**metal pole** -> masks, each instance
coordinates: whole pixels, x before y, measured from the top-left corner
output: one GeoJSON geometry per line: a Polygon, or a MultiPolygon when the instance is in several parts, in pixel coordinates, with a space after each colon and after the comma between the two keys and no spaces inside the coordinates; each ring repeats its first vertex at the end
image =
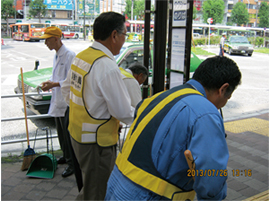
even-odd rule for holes
{"type": "Polygon", "coordinates": [[[15,22],[16,24],[16,15],[17,11],[16,7],[17,3],[17,0],[15,0],[15,17],[14,15],[15,22]]]}
{"type": "MultiPolygon", "coordinates": [[[[144,66],[148,69],[149,69],[149,60],[150,52],[149,48],[150,32],[150,26],[151,8],[151,0],[145,0],[145,14],[144,31],[144,59],[143,57],[144,62],[144,66]]],[[[148,86],[148,79],[144,82],[143,89],[143,98],[147,98],[148,96],[148,88],[152,86],[148,86]]]]}
{"type": "Polygon", "coordinates": [[[84,23],[83,21],[84,25],[83,23],[84,31],[84,42],[86,39],[86,35],[85,22],[85,1],[87,0],[84,0],[84,23]]]}
{"type": "MultiPolygon", "coordinates": [[[[249,7],[250,3],[249,0],[247,0],[248,2],[248,16],[249,14],[249,7]]],[[[248,22],[246,26],[248,27],[248,22]]]]}
{"type": "Polygon", "coordinates": [[[186,50],[185,71],[184,69],[185,74],[184,83],[188,81],[189,80],[190,70],[190,65],[191,47],[191,43],[192,29],[193,11],[193,0],[188,0],[189,8],[187,11],[186,31],[186,45],[185,43],[186,50]]]}
{"type": "Polygon", "coordinates": [[[24,19],[26,22],[26,0],[24,0],[24,19]]]}
{"type": "MultiPolygon", "coordinates": [[[[134,4],[133,0],[132,0],[131,13],[131,21],[133,21],[133,8],[134,4]]],[[[133,25],[134,24],[130,23],[130,31],[132,34],[133,30],[133,25]]]]}
{"type": "Polygon", "coordinates": [[[164,1],[156,0],[155,20],[154,41],[154,58],[153,79],[153,94],[157,93],[164,90],[165,76],[166,51],[167,26],[167,22],[168,0],[164,1]]]}
{"type": "Polygon", "coordinates": [[[210,21],[209,23],[209,33],[207,34],[209,34],[208,47],[209,49],[210,47],[210,21]]]}

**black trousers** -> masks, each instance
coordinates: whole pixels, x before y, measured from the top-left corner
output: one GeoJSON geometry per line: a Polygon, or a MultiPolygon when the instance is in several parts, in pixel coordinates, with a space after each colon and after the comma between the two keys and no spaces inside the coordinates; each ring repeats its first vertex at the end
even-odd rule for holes
{"type": "Polygon", "coordinates": [[[69,166],[73,167],[72,159],[71,158],[71,154],[69,150],[69,143],[68,143],[70,140],[69,133],[66,126],[66,117],[55,117],[56,128],[57,130],[59,143],[62,151],[63,151],[63,156],[66,160],[66,161],[69,166]]]}
{"type": "Polygon", "coordinates": [[[74,171],[75,176],[78,189],[79,193],[80,192],[83,186],[82,173],[77,159],[75,155],[74,150],[71,143],[71,137],[68,130],[69,120],[69,107],[68,107],[65,113],[65,126],[67,130],[68,134],[68,138],[69,136],[67,143],[71,157],[73,165],[74,171]]]}

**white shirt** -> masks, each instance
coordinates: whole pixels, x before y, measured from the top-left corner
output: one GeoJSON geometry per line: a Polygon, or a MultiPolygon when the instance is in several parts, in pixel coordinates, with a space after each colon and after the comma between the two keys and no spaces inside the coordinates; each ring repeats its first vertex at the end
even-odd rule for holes
{"type": "MultiPolygon", "coordinates": [[[[128,92],[131,99],[131,107],[132,105],[135,109],[136,106],[142,99],[141,89],[138,82],[135,78],[126,78],[122,80],[124,81],[124,82],[128,92]]],[[[126,71],[133,75],[132,71],[128,69],[125,69],[125,71],[126,71]]]]}
{"type": "Polygon", "coordinates": [[[74,52],[66,48],[67,47],[63,44],[56,54],[55,55],[53,62],[53,71],[50,80],[54,82],[59,82],[60,86],[60,87],[56,87],[52,88],[52,95],[50,103],[50,106],[48,114],[53,117],[64,117],[66,109],[67,109],[67,105],[62,95],[61,91],[61,86],[63,82],[66,78],[69,70],[71,66],[73,60],[76,55],[74,52]]]}
{"type": "Polygon", "coordinates": [[[220,38],[220,44],[222,48],[224,47],[225,37],[222,36],[221,40],[220,38]]]}
{"type": "MultiPolygon", "coordinates": [[[[127,90],[121,76],[120,70],[117,65],[116,61],[112,53],[104,46],[101,43],[94,41],[92,45],[93,48],[98,49],[104,52],[109,57],[103,57],[95,61],[89,74],[85,78],[83,97],[84,102],[87,109],[89,113],[93,117],[97,119],[107,119],[111,116],[115,117],[118,120],[127,124],[131,124],[133,120],[134,113],[134,109],[131,105],[131,101],[127,90]]],[[[70,83],[70,77],[71,71],[69,71],[69,75],[63,84],[61,89],[67,103],[69,103],[70,83]]]]}

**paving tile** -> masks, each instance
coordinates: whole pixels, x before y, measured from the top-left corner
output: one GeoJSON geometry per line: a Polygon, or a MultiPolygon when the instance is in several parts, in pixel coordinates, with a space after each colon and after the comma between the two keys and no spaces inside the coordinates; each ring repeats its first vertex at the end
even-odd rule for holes
{"type": "Polygon", "coordinates": [[[242,195],[233,189],[229,188],[227,188],[227,197],[223,200],[227,201],[231,201],[236,199],[242,196],[242,195]]]}
{"type": "Polygon", "coordinates": [[[248,185],[245,184],[237,181],[235,180],[233,181],[227,183],[227,184],[229,188],[234,190],[237,191],[242,190],[249,187],[248,186],[248,185]]]}
{"type": "Polygon", "coordinates": [[[46,193],[46,191],[41,191],[33,190],[31,191],[25,196],[27,200],[31,200],[38,201],[42,199],[45,195],[46,193]]]}
{"type": "Polygon", "coordinates": [[[49,191],[55,187],[55,183],[49,182],[42,182],[38,184],[37,189],[43,191],[49,191]]]}
{"type": "MultiPolygon", "coordinates": [[[[256,132],[248,131],[238,133],[226,132],[228,134],[227,141],[230,157],[228,163],[227,196],[224,201],[240,201],[255,195],[269,189],[269,137],[258,134],[256,132]],[[241,170],[248,169],[252,169],[252,177],[247,177],[241,176],[237,177],[232,175],[232,169],[237,169],[241,170]]],[[[61,200],[66,201],[74,201],[78,194],[78,191],[74,174],[67,178],[63,178],[61,175],[67,164],[59,165],[54,174],[53,179],[48,179],[30,178],[26,176],[26,171],[21,171],[20,169],[23,162],[18,162],[16,163],[5,163],[1,164],[1,200],[18,201],[27,201],[31,200],[36,201],[57,201],[61,200]]],[[[269,113],[254,117],[259,118],[269,121],[269,113]]]]}
{"type": "Polygon", "coordinates": [[[35,185],[27,184],[20,184],[16,186],[16,188],[15,186],[13,190],[17,193],[18,192],[24,193],[28,193],[35,188],[35,185]]]}
{"type": "Polygon", "coordinates": [[[2,194],[1,192],[1,201],[18,201],[22,199],[24,195],[24,193],[20,193],[20,192],[15,194],[11,192],[9,192],[3,195],[2,194]]]}
{"type": "Polygon", "coordinates": [[[52,197],[58,200],[62,199],[62,198],[69,192],[65,189],[56,188],[46,193],[46,197],[52,197]]]}
{"type": "Polygon", "coordinates": [[[256,167],[252,169],[260,172],[263,174],[268,175],[269,173],[269,168],[265,166],[261,165],[259,165],[256,167]]]}
{"type": "Polygon", "coordinates": [[[12,188],[11,186],[1,186],[1,196],[9,192],[12,188]]]}
{"type": "Polygon", "coordinates": [[[267,187],[267,184],[261,182],[255,179],[253,179],[251,180],[243,183],[250,187],[256,190],[260,191],[264,188],[267,187]]]}
{"type": "Polygon", "coordinates": [[[239,190],[238,192],[243,195],[247,197],[247,198],[255,195],[260,193],[262,193],[257,190],[250,187],[248,187],[242,190],[239,190]]]}

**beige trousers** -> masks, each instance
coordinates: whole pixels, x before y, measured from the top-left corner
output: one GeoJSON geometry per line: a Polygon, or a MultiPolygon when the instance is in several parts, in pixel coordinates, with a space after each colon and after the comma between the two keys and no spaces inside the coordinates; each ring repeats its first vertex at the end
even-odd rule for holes
{"type": "Polygon", "coordinates": [[[71,138],[71,142],[82,173],[83,182],[83,186],[79,194],[76,199],[80,201],[91,200],[93,201],[104,200],[106,194],[107,182],[112,171],[115,163],[116,155],[116,146],[106,147],[101,147],[96,144],[81,144],[77,142],[71,138]]]}

